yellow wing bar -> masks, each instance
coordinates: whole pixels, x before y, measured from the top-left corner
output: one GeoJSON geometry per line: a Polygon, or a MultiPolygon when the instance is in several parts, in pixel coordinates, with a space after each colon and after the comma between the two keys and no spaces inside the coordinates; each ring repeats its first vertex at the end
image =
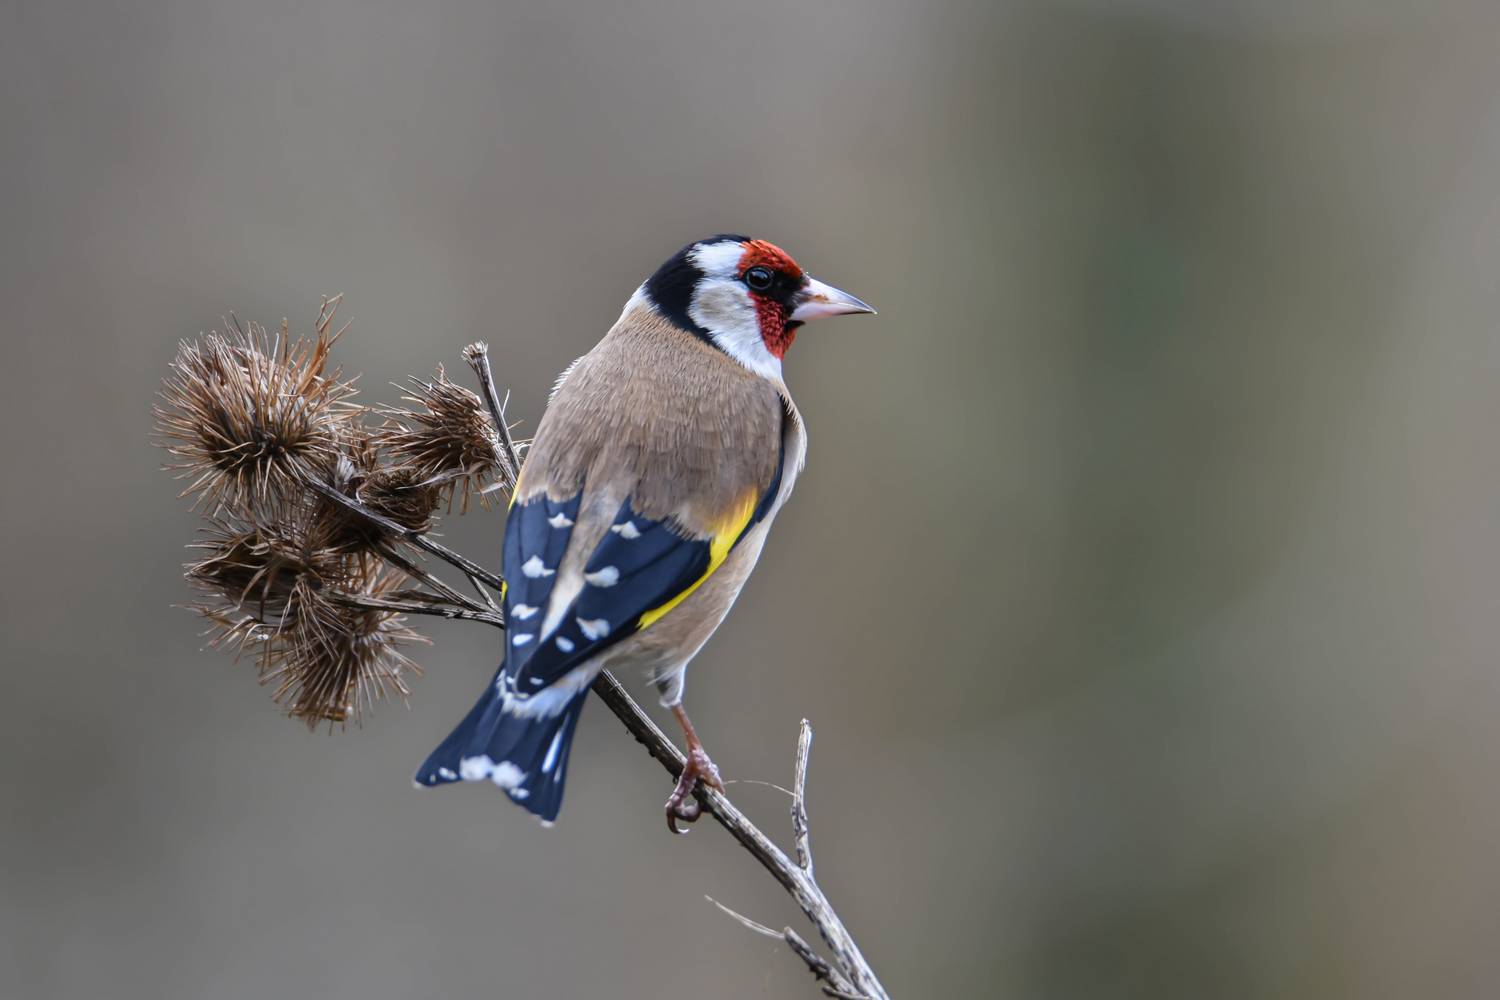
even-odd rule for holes
{"type": "Polygon", "coordinates": [[[666,602],[643,613],[639,620],[639,629],[643,630],[653,624],[687,598],[721,566],[736,543],[749,525],[757,509],[757,496],[752,491],[727,519],[713,526],[710,541],[710,557],[706,571],[686,588],[666,602]]]}

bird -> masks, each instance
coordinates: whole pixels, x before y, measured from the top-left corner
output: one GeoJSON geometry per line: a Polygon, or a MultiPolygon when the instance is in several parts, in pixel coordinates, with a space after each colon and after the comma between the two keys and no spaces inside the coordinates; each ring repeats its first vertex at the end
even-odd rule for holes
{"type": "Polygon", "coordinates": [[[514,489],[503,538],[502,563],[507,643],[501,666],[471,710],[416,771],[418,787],[489,781],[548,826],[561,806],[571,746],[590,685],[604,668],[643,671],[684,732],[686,763],[664,809],[672,832],[701,815],[693,794],[699,781],[722,792],[724,784],[683,707],[685,670],[726,616],[761,555],[768,531],[803,469],[808,442],[804,424],[783,377],[783,360],[805,322],[830,316],[876,312],[863,301],[806,273],[789,254],[769,241],[723,233],[683,246],[638,287],[598,345],[564,369],[554,388],[514,489]]]}

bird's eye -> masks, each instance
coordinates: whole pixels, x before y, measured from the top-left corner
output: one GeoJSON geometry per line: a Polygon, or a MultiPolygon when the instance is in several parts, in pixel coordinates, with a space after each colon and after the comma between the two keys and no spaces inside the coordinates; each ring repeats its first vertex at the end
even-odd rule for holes
{"type": "Polygon", "coordinates": [[[764,291],[770,288],[774,280],[774,276],[771,270],[762,266],[755,266],[747,270],[744,275],[745,282],[754,291],[764,291]]]}

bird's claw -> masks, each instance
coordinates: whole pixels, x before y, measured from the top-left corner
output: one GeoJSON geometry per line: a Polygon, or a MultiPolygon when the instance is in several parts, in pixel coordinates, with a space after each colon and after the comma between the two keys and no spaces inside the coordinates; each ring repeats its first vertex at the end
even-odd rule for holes
{"type": "Polygon", "coordinates": [[[688,830],[678,829],[677,820],[691,825],[702,815],[702,806],[692,794],[699,780],[706,786],[723,793],[725,787],[716,766],[701,747],[693,747],[688,750],[685,766],[674,789],[665,806],[666,818],[669,829],[675,834],[686,834],[688,830]]]}

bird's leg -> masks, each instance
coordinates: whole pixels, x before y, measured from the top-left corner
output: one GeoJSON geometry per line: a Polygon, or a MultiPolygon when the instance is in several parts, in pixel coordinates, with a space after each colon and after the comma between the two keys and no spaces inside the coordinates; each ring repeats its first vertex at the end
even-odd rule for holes
{"type": "Polygon", "coordinates": [[[673,833],[686,833],[677,826],[678,819],[688,823],[695,822],[701,814],[701,807],[692,794],[698,781],[721,792],[725,790],[719,771],[705,751],[687,714],[680,703],[670,708],[684,732],[686,744],[686,762],[674,790],[665,805],[667,824],[673,833]]]}

